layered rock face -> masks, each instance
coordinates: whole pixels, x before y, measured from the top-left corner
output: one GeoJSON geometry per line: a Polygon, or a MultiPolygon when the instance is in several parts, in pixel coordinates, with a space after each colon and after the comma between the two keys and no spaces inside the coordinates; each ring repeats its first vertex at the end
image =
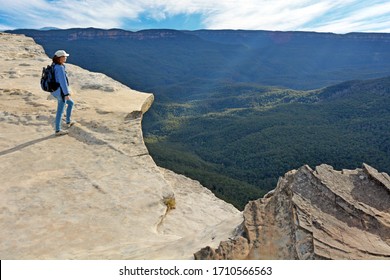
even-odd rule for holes
{"type": "MultiPolygon", "coordinates": [[[[54,123],[57,101],[41,90],[39,84],[42,67],[52,63],[41,47],[31,39],[23,36],[0,33],[0,259],[191,259],[194,252],[207,245],[229,238],[242,220],[242,213],[230,205],[216,198],[212,193],[197,182],[158,167],[150,156],[143,142],[141,126],[142,116],[152,104],[154,95],[134,91],[102,74],[89,72],[74,65],[66,64],[75,104],[73,117],[78,123],[69,129],[69,135],[58,137],[54,136],[54,123]],[[166,201],[174,201],[175,209],[167,205],[166,201]]],[[[67,61],[71,62],[72,54],[67,61]]]]}
{"type": "Polygon", "coordinates": [[[319,166],[314,170],[307,166],[303,166],[298,170],[289,172],[279,180],[276,189],[261,199],[248,203],[244,211],[244,221],[241,234],[231,240],[222,242],[217,249],[207,247],[195,253],[195,259],[390,259],[390,177],[385,173],[381,173],[364,163],[362,169],[336,171],[331,166],[325,165],[319,166]]]}

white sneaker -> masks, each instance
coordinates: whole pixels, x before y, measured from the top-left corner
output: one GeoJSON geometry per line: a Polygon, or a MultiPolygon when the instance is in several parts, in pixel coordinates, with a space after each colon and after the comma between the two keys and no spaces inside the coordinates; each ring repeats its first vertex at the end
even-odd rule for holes
{"type": "Polygon", "coordinates": [[[78,122],[74,121],[70,121],[72,122],[66,123],[67,128],[69,128],[76,124],[78,122]]]}

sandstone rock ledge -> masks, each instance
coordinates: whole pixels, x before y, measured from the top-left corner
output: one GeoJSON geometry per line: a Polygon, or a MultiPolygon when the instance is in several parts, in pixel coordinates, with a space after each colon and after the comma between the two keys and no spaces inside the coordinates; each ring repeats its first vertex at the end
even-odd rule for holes
{"type": "MultiPolygon", "coordinates": [[[[197,182],[158,167],[150,156],[144,144],[141,127],[142,116],[153,103],[153,95],[135,91],[102,74],[90,72],[71,64],[67,64],[75,105],[73,117],[79,123],[71,128],[67,136],[55,137],[53,125],[56,111],[56,101],[40,89],[39,83],[42,67],[52,63],[41,47],[30,38],[24,36],[0,33],[0,259],[193,259],[193,252],[209,244],[214,244],[231,236],[236,228],[242,221],[242,213],[229,204],[218,199],[209,191],[197,182]],[[167,197],[176,200],[176,209],[169,210],[164,202],[167,197]]],[[[72,62],[72,53],[68,61],[72,62]]]]}
{"type": "Polygon", "coordinates": [[[244,222],[242,226],[242,234],[231,240],[222,242],[217,249],[207,247],[195,253],[195,259],[390,259],[390,177],[385,173],[381,173],[364,163],[362,169],[337,171],[327,165],[320,165],[314,170],[307,166],[289,172],[279,180],[276,189],[261,199],[248,203],[244,211],[244,222]]]}

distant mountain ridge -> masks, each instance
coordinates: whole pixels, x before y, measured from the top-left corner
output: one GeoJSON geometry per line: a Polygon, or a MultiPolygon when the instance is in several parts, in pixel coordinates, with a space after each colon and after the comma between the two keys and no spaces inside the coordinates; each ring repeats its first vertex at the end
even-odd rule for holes
{"type": "Polygon", "coordinates": [[[344,34],[298,31],[277,31],[255,30],[209,30],[205,29],[190,31],[186,30],[164,29],[148,29],[136,31],[125,30],[116,28],[111,29],[87,28],[81,28],[61,29],[54,27],[45,27],[38,30],[34,29],[24,29],[8,30],[9,33],[33,33],[35,38],[42,38],[53,35],[53,32],[39,34],[34,31],[54,31],[64,34],[72,34],[71,37],[76,36],[73,34],[77,34],[79,39],[103,38],[118,39],[124,38],[137,39],[143,38],[146,39],[153,39],[167,37],[175,37],[184,36],[185,34],[199,37],[206,40],[219,42],[223,43],[238,44],[250,42],[255,42],[261,39],[269,39],[277,43],[283,43],[292,39],[292,37],[302,39],[313,38],[334,39],[355,40],[378,41],[376,40],[384,41],[382,40],[390,41],[390,33],[373,33],[353,32],[344,34]]]}
{"type": "Polygon", "coordinates": [[[390,54],[389,50],[390,34],[384,33],[351,33],[343,35],[328,33],[228,30],[210,30],[182,31],[165,29],[159,30],[144,30],[135,32],[118,29],[105,30],[92,28],[82,29],[74,29],[40,31],[34,30],[15,30],[9,32],[25,34],[34,38],[38,43],[43,45],[49,56],[58,48],[66,48],[73,54],[71,58],[90,70],[104,72],[126,84],[141,90],[151,91],[166,98],[176,99],[180,96],[190,99],[193,91],[199,91],[202,86],[214,83],[234,82],[248,82],[266,85],[272,85],[298,89],[312,89],[330,85],[348,80],[377,78],[390,75],[390,54]],[[119,62],[135,65],[134,69],[107,69],[108,64],[118,67],[119,62]],[[93,57],[99,57],[98,61],[91,61],[93,57]],[[116,56],[122,56],[119,61],[116,56]],[[103,41],[96,44],[96,40],[103,41]],[[181,86],[186,88],[181,90],[181,86]]]}
{"type": "Polygon", "coordinates": [[[138,31],[131,31],[120,29],[99,29],[90,27],[92,28],[83,28],[61,29],[56,29],[48,28],[43,30],[25,29],[20,29],[8,32],[12,33],[23,34],[29,33],[34,34],[35,41],[36,40],[54,39],[58,38],[70,40],[85,40],[108,39],[120,39],[141,40],[156,39],[167,38],[186,37],[186,33],[177,30],[169,29],[153,29],[138,31]],[[45,31],[41,33],[39,31],[45,31]],[[56,32],[49,32],[54,31],[56,32]]]}

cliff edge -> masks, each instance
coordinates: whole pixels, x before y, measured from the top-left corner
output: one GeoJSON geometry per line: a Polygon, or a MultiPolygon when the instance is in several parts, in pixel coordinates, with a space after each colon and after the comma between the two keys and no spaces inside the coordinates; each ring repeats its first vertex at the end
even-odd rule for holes
{"type": "Polygon", "coordinates": [[[329,165],[320,165],[314,171],[308,166],[304,166],[297,170],[290,171],[280,178],[276,189],[262,198],[247,204],[244,210],[244,222],[242,226],[242,234],[220,244],[218,248],[206,247],[194,254],[196,259],[339,259],[343,260],[354,259],[390,259],[390,178],[388,174],[379,172],[368,165],[364,164],[361,169],[336,171],[329,165]]]}
{"type": "Polygon", "coordinates": [[[153,95],[132,90],[102,74],[90,72],[71,64],[66,64],[75,103],[73,118],[79,123],[69,129],[68,136],[55,137],[53,126],[57,102],[40,89],[39,83],[42,67],[52,63],[41,47],[30,38],[24,36],[0,33],[0,254],[0,259],[191,259],[195,250],[228,238],[242,221],[242,213],[230,205],[216,198],[212,193],[197,182],[158,167],[150,156],[143,142],[141,126],[142,116],[153,103],[153,95]]]}

